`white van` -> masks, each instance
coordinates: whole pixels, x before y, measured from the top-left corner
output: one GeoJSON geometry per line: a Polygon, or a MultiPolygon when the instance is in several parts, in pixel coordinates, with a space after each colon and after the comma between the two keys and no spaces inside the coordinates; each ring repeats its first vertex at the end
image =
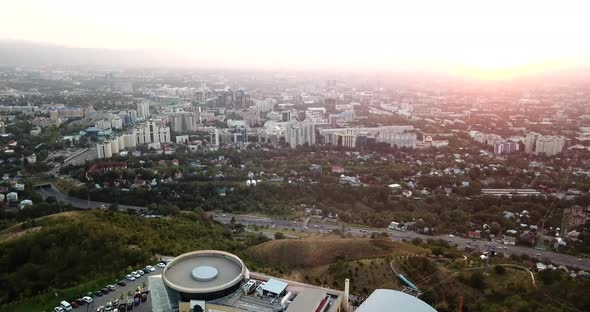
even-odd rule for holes
{"type": "Polygon", "coordinates": [[[65,301],[62,301],[60,304],[61,307],[66,311],[72,311],[72,306],[70,305],[71,304],[65,301]]]}

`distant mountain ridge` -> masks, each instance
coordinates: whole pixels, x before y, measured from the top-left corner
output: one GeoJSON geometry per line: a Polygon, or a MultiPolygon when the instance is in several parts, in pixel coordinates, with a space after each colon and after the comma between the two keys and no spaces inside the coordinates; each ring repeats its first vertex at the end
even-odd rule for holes
{"type": "Polygon", "coordinates": [[[39,66],[62,65],[101,66],[121,66],[125,67],[148,66],[164,66],[165,57],[158,51],[91,48],[83,48],[18,40],[0,39],[0,66],[39,66]]]}

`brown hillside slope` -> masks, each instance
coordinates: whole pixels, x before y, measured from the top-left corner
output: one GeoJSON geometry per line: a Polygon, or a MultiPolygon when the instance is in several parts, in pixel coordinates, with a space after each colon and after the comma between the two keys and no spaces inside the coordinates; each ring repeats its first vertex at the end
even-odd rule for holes
{"type": "Polygon", "coordinates": [[[348,260],[389,256],[395,254],[422,253],[425,251],[418,247],[406,244],[394,242],[390,240],[384,239],[352,238],[342,238],[335,236],[324,237],[320,236],[304,239],[293,239],[273,240],[251,248],[248,251],[249,256],[254,260],[261,263],[273,265],[279,265],[287,267],[313,267],[333,263],[340,259],[348,260]]]}

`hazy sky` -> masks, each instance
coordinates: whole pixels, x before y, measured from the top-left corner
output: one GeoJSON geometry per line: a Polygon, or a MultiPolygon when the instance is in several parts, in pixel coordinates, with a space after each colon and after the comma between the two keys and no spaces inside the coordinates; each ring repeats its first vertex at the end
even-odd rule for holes
{"type": "Polygon", "coordinates": [[[141,0],[0,0],[0,38],[22,39],[82,47],[153,49],[170,52],[181,56],[170,61],[175,62],[190,57],[194,64],[205,63],[210,65],[285,68],[333,68],[371,70],[420,70],[429,69],[474,75],[493,76],[555,68],[587,65],[590,58],[590,1],[498,0],[385,0],[381,1],[365,0],[349,1],[295,0],[188,1],[174,0],[151,1],[141,0]]]}

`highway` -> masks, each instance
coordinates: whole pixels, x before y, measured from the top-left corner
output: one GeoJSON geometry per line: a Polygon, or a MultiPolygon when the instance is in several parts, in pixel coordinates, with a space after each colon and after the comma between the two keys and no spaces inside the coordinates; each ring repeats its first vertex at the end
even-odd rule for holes
{"type": "MultiPolygon", "coordinates": [[[[394,231],[386,229],[379,229],[363,227],[345,227],[345,234],[349,234],[359,237],[366,235],[370,236],[372,232],[387,232],[392,240],[397,241],[405,240],[409,241],[415,238],[420,238],[424,240],[431,239],[442,239],[446,241],[451,240],[450,244],[455,245],[461,250],[468,246],[485,251],[492,246],[496,246],[496,251],[513,255],[520,255],[524,254],[533,258],[537,258],[544,263],[550,262],[555,264],[568,266],[590,271],[590,259],[579,259],[573,256],[545,250],[539,250],[522,246],[511,246],[500,243],[481,240],[477,240],[460,237],[451,237],[447,235],[439,235],[431,236],[409,231],[394,231]]],[[[273,219],[266,217],[243,215],[217,213],[212,215],[214,219],[222,223],[229,223],[234,216],[236,223],[241,223],[245,225],[256,225],[279,229],[294,229],[299,232],[322,233],[326,233],[333,230],[341,230],[343,226],[330,224],[309,224],[304,227],[304,221],[300,221],[273,219]]]]}
{"type": "MultiPolygon", "coordinates": [[[[68,196],[63,193],[50,184],[46,185],[38,186],[34,189],[45,199],[51,196],[55,197],[57,201],[69,204],[74,207],[80,209],[91,209],[104,207],[107,208],[112,204],[110,203],[99,202],[93,201],[85,200],[68,196]]],[[[119,210],[124,211],[131,209],[136,210],[147,209],[144,207],[126,205],[119,205],[119,210]]]]}
{"type": "MultiPolygon", "coordinates": [[[[442,239],[462,250],[467,246],[481,250],[486,251],[493,245],[497,251],[513,255],[520,255],[524,254],[545,263],[550,262],[554,264],[568,266],[590,271],[590,259],[579,259],[570,255],[544,250],[539,250],[522,246],[511,246],[492,241],[477,240],[460,237],[451,237],[447,235],[439,235],[431,236],[409,231],[396,231],[364,227],[349,226],[345,228],[345,233],[360,237],[366,235],[370,236],[372,232],[387,232],[392,240],[397,241],[405,240],[410,241],[415,238],[428,239],[442,239]]],[[[342,225],[326,224],[310,224],[310,220],[300,221],[273,219],[266,217],[246,215],[216,213],[211,214],[216,221],[228,224],[234,216],[236,222],[246,225],[255,225],[278,229],[293,229],[300,232],[321,233],[326,233],[333,230],[342,230],[342,225]]],[[[44,198],[51,196],[55,197],[58,201],[69,204],[79,209],[90,209],[110,206],[110,203],[99,202],[83,200],[65,195],[51,185],[36,187],[37,192],[44,198]]],[[[123,211],[130,209],[137,210],[146,209],[144,207],[125,205],[119,205],[119,209],[123,211]]]]}

